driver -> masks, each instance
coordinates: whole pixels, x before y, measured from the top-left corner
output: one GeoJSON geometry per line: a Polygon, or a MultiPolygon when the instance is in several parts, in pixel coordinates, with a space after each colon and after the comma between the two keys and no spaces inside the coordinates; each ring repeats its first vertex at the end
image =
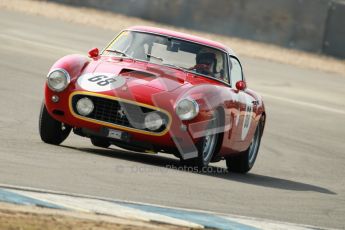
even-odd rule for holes
{"type": "Polygon", "coordinates": [[[196,65],[192,68],[195,69],[197,73],[202,73],[200,74],[208,75],[214,77],[217,72],[216,70],[217,62],[216,56],[214,53],[208,52],[203,52],[205,53],[201,53],[197,54],[196,59],[196,65]]]}

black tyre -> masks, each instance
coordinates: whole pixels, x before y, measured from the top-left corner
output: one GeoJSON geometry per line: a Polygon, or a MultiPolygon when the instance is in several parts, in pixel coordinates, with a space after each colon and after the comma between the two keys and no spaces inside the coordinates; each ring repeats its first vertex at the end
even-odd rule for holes
{"type": "Polygon", "coordinates": [[[62,143],[68,136],[71,130],[71,127],[63,123],[56,120],[52,117],[51,117],[46,108],[44,103],[42,103],[39,119],[39,133],[42,141],[49,144],[58,145],[62,143]]]}
{"type": "Polygon", "coordinates": [[[237,155],[229,157],[226,158],[226,163],[228,170],[228,171],[232,172],[241,173],[247,173],[253,167],[258,154],[259,149],[261,141],[261,138],[263,130],[263,120],[261,120],[257,126],[251,143],[247,150],[237,155]]]}
{"type": "Polygon", "coordinates": [[[198,157],[196,158],[186,160],[182,160],[183,163],[189,165],[189,166],[193,166],[198,168],[198,170],[202,170],[204,168],[208,167],[208,165],[212,159],[216,149],[219,136],[219,133],[217,133],[216,128],[219,126],[218,111],[214,111],[213,119],[209,121],[207,132],[206,130],[206,135],[200,139],[200,140],[196,145],[198,152],[198,157]]]}
{"type": "Polygon", "coordinates": [[[91,138],[91,142],[94,146],[103,148],[107,148],[111,145],[109,141],[108,140],[96,137],[91,137],[90,140],[91,138]]]}

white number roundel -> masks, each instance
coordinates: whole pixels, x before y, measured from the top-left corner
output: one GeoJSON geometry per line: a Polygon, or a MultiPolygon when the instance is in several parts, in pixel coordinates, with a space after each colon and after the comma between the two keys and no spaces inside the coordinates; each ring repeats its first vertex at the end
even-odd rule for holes
{"type": "Polygon", "coordinates": [[[124,77],[118,76],[113,75],[115,74],[105,73],[88,73],[79,77],[77,82],[79,86],[83,89],[88,91],[99,92],[112,90],[121,87],[126,83],[126,79],[124,77]]]}

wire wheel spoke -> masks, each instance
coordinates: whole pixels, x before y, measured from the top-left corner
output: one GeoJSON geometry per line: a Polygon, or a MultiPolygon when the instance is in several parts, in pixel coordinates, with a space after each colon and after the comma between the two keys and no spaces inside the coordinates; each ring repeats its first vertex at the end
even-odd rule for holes
{"type": "Polygon", "coordinates": [[[215,121],[211,121],[213,122],[210,125],[209,130],[207,130],[206,135],[204,138],[203,147],[203,153],[202,151],[203,159],[206,163],[212,155],[213,152],[215,147],[216,141],[216,134],[213,129],[214,129],[215,125],[215,121]]]}

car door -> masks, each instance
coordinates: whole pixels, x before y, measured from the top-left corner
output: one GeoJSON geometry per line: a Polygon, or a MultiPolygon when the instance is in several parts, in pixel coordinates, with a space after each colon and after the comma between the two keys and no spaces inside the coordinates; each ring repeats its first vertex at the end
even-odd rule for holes
{"type": "Polygon", "coordinates": [[[240,62],[235,56],[230,56],[230,81],[231,87],[236,94],[234,96],[237,104],[238,112],[237,116],[234,116],[233,125],[233,131],[232,136],[232,140],[239,143],[232,143],[234,144],[233,148],[241,151],[245,150],[243,144],[240,142],[245,142],[249,139],[249,135],[253,117],[253,112],[255,109],[254,97],[251,95],[247,89],[241,90],[236,89],[236,83],[239,81],[244,81],[243,70],[240,62]]]}

